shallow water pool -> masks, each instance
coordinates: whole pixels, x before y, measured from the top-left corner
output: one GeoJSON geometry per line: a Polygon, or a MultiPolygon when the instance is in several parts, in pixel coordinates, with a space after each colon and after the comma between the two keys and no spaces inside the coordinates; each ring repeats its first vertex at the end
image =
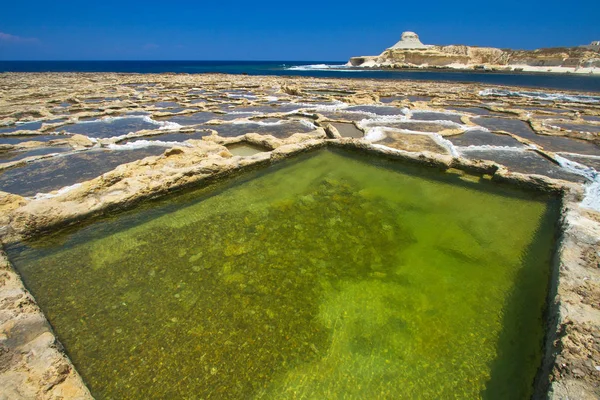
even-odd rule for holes
{"type": "Polygon", "coordinates": [[[270,151],[270,149],[247,142],[240,142],[236,143],[233,143],[226,146],[230,153],[235,156],[243,156],[243,157],[256,155],[257,154],[270,151]]]}
{"type": "Polygon", "coordinates": [[[90,150],[36,161],[11,169],[0,171],[0,190],[24,196],[33,196],[39,193],[46,193],[89,180],[97,177],[123,164],[135,161],[150,156],[156,156],[162,154],[166,149],[162,147],[144,147],[136,149],[119,151],[104,149],[90,150]]]}
{"type": "Polygon", "coordinates": [[[128,116],[126,117],[107,118],[103,119],[83,121],[70,125],[65,126],[64,129],[69,133],[82,134],[92,138],[107,138],[125,135],[129,133],[144,130],[158,129],[160,124],[144,116],[128,116]]]}
{"type": "Polygon", "coordinates": [[[543,313],[548,286],[558,208],[556,200],[487,183],[464,182],[459,177],[344,152],[321,150],[209,187],[148,204],[127,212],[8,249],[8,254],[52,324],[61,342],[96,398],[348,398],[529,398],[542,351],[543,313]]]}

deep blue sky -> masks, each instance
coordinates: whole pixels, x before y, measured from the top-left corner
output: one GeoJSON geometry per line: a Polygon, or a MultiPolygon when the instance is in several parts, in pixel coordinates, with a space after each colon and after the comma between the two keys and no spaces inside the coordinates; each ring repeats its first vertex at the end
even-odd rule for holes
{"type": "Polygon", "coordinates": [[[517,0],[486,1],[465,0],[453,2],[413,1],[286,1],[201,1],[92,1],[36,1],[6,0],[0,7],[0,60],[121,60],[126,59],[177,60],[347,60],[350,56],[378,54],[398,40],[402,31],[409,30],[417,32],[425,44],[463,44],[530,49],[541,47],[573,46],[600,39],[600,0],[547,1],[517,0]]]}

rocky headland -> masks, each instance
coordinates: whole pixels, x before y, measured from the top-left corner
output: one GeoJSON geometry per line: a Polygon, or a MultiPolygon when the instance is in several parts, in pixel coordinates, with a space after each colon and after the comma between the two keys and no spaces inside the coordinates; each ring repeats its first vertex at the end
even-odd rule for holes
{"type": "Polygon", "coordinates": [[[588,46],[549,48],[544,48],[533,50],[517,50],[461,45],[423,45],[415,32],[403,32],[400,41],[377,56],[366,56],[352,57],[347,65],[351,67],[407,69],[413,68],[469,70],[507,72],[540,72],[600,74],[600,46],[595,42],[588,46]]]}

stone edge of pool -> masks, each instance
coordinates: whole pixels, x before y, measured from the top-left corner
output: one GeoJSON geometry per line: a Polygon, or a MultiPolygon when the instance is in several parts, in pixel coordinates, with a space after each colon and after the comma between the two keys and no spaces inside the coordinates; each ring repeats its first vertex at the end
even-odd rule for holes
{"type": "MultiPolygon", "coordinates": [[[[600,320],[600,311],[586,302],[584,287],[590,282],[600,282],[598,246],[600,242],[600,214],[580,207],[583,190],[581,185],[540,176],[514,173],[493,162],[474,161],[426,152],[413,153],[371,144],[359,139],[322,139],[299,134],[285,140],[275,140],[250,134],[242,139],[274,150],[247,157],[232,156],[223,145],[240,141],[240,139],[222,139],[194,141],[193,147],[174,147],[160,155],[122,165],[95,179],[37,198],[25,198],[0,192],[0,240],[6,245],[112,211],[129,209],[139,202],[188,187],[205,185],[243,171],[276,163],[303,152],[328,146],[356,150],[465,176],[482,176],[497,182],[555,194],[561,197],[560,232],[553,264],[546,319],[545,356],[535,381],[534,398],[596,398],[598,390],[593,381],[585,380],[578,365],[593,357],[594,330],[590,322],[600,320]]],[[[50,325],[10,263],[5,253],[0,250],[0,385],[10,398],[64,398],[83,399],[92,397],[52,330],[50,325]]]]}

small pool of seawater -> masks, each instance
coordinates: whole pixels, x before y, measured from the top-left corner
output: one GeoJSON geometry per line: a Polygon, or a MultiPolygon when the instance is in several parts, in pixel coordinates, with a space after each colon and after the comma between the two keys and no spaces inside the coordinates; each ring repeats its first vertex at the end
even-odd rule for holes
{"type": "Polygon", "coordinates": [[[458,124],[462,124],[461,115],[441,112],[430,111],[416,110],[412,110],[412,119],[416,120],[431,121],[450,121],[458,124]]]}
{"type": "Polygon", "coordinates": [[[277,138],[286,138],[291,136],[296,133],[309,133],[314,131],[316,127],[299,120],[281,120],[281,123],[260,123],[260,121],[251,121],[244,123],[226,123],[218,125],[214,125],[206,126],[217,131],[220,136],[227,137],[231,137],[240,136],[249,133],[257,133],[263,135],[271,135],[277,138]]]}
{"type": "Polygon", "coordinates": [[[226,145],[227,148],[230,153],[235,156],[252,156],[259,153],[266,152],[270,151],[270,149],[247,142],[239,142],[235,143],[226,145]]]}
{"type": "Polygon", "coordinates": [[[110,217],[7,249],[10,257],[45,313],[95,398],[308,398],[313,399],[436,398],[530,398],[534,378],[541,359],[544,322],[542,318],[548,286],[559,202],[536,194],[515,191],[489,183],[466,182],[453,175],[417,169],[389,161],[343,152],[321,150],[209,187],[140,206],[135,210],[110,217]]]}
{"type": "Polygon", "coordinates": [[[43,147],[26,150],[4,152],[0,152],[0,163],[5,163],[18,161],[29,157],[40,156],[48,155],[56,153],[62,153],[67,152],[72,150],[72,148],[67,146],[63,146],[59,147],[43,147]]]}
{"type": "Polygon", "coordinates": [[[342,137],[357,138],[362,138],[365,134],[352,123],[336,122],[330,123],[336,128],[338,132],[342,137]]]}
{"type": "Polygon", "coordinates": [[[0,136],[0,145],[9,144],[13,145],[31,141],[46,142],[53,140],[68,139],[70,135],[57,134],[45,135],[14,135],[0,136]]]}
{"type": "Polygon", "coordinates": [[[92,138],[107,138],[124,135],[142,130],[158,129],[161,125],[143,116],[129,116],[125,117],[109,118],[96,120],[82,121],[62,128],[69,133],[82,134],[92,138]]]}
{"type": "Polygon", "coordinates": [[[98,149],[79,152],[36,161],[11,169],[0,171],[0,190],[24,196],[33,196],[39,193],[46,193],[89,180],[97,177],[123,164],[135,161],[150,156],[156,156],[161,154],[165,151],[165,147],[145,147],[131,150],[118,150],[98,149]]]}
{"type": "Polygon", "coordinates": [[[121,144],[132,143],[142,141],[152,141],[175,142],[183,142],[192,139],[197,140],[201,140],[203,136],[208,136],[211,134],[207,131],[195,131],[197,132],[185,133],[169,133],[154,135],[142,136],[130,139],[124,140],[118,143],[121,144]]]}

